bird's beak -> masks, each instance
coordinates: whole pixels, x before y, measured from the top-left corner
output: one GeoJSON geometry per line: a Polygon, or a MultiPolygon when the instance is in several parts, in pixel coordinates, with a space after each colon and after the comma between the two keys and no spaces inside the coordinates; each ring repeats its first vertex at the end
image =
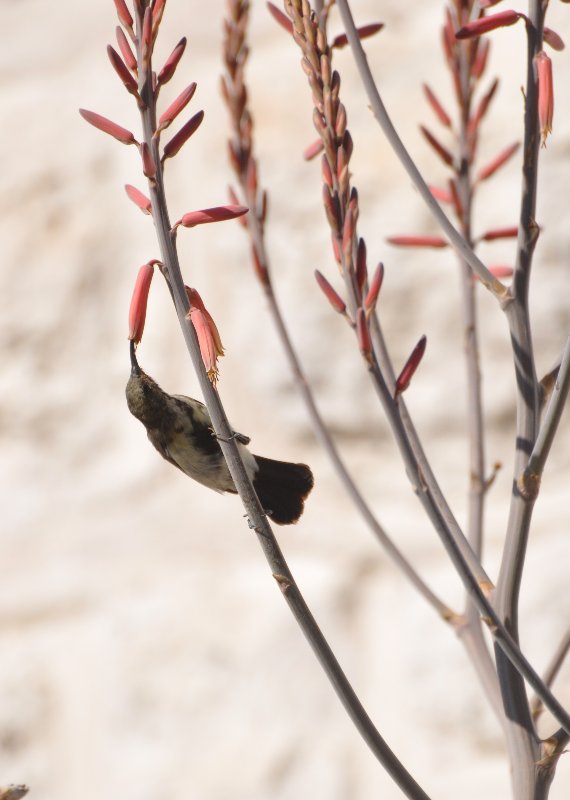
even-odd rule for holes
{"type": "Polygon", "coordinates": [[[130,343],[130,349],[131,371],[131,376],[137,377],[141,375],[141,371],[140,367],[136,358],[136,346],[135,342],[131,340],[130,343]]]}

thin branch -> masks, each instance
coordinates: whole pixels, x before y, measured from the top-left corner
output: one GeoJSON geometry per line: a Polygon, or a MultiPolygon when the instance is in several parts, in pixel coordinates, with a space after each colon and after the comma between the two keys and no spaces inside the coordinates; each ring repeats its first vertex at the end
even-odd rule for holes
{"type": "MultiPolygon", "coordinates": [[[[552,685],[570,651],[570,627],[564,635],[553,655],[543,675],[543,681],[546,686],[552,685]]],[[[544,709],[544,705],[540,697],[534,696],[531,701],[531,712],[534,720],[540,715],[544,709]]]]}

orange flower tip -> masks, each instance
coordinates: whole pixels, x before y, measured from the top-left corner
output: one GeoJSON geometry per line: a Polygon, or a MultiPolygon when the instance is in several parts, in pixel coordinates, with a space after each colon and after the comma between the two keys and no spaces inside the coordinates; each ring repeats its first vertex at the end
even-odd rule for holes
{"type": "Polygon", "coordinates": [[[356,332],[359,349],[368,362],[371,363],[372,359],[372,347],[366,314],[363,308],[358,308],[356,318],[356,332]]]}
{"type": "Polygon", "coordinates": [[[315,277],[320,288],[335,311],[341,314],[346,314],[346,304],[319,270],[315,270],[315,277]]]}
{"type": "Polygon", "coordinates": [[[127,29],[132,30],[133,19],[124,0],[114,0],[117,13],[119,20],[127,29]]]}
{"type": "Polygon", "coordinates": [[[133,292],[129,312],[129,334],[128,339],[136,344],[140,342],[143,334],[146,317],[147,304],[150,287],[154,273],[153,261],[140,267],[133,292]]]}
{"type": "Polygon", "coordinates": [[[323,141],[320,138],[316,140],[303,151],[303,156],[304,160],[309,161],[311,160],[321,153],[324,147],[323,141]]]}
{"type": "Polygon", "coordinates": [[[144,214],[152,214],[152,207],[150,199],[134,186],[127,184],[125,186],[125,190],[129,198],[144,214]]]}
{"type": "Polygon", "coordinates": [[[415,247],[444,248],[448,246],[447,241],[440,237],[432,236],[418,236],[401,235],[395,236],[387,237],[387,242],[395,246],[415,247]]]}
{"type": "MultiPolygon", "coordinates": [[[[384,29],[384,23],[371,23],[357,28],[358,35],[361,40],[369,37],[384,29]]],[[[348,36],[344,33],[334,37],[331,46],[332,48],[341,49],[348,45],[348,36]]]]}
{"type": "Polygon", "coordinates": [[[542,146],[545,146],[547,137],[552,131],[554,104],[552,67],[551,59],[544,51],[540,51],[534,59],[536,65],[538,84],[538,108],[539,124],[541,135],[542,146]]]}
{"type": "Polygon", "coordinates": [[[183,37],[178,43],[166,61],[163,67],[158,74],[157,81],[158,85],[164,85],[172,78],[185,50],[187,42],[186,37],[183,37]]]}
{"type": "Polygon", "coordinates": [[[379,263],[374,273],[368,292],[364,301],[364,309],[368,315],[374,310],[382,284],[384,276],[384,267],[382,263],[379,263]]]}
{"type": "Polygon", "coordinates": [[[509,26],[514,24],[521,18],[525,16],[513,10],[507,10],[493,15],[480,17],[468,23],[459,29],[455,34],[456,39],[462,40],[472,38],[496,29],[509,26]]]}
{"type": "Polygon", "coordinates": [[[422,359],[426,349],[427,339],[424,334],[420,339],[408,359],[396,381],[394,396],[395,399],[408,388],[415,373],[422,359]]]}
{"type": "Polygon", "coordinates": [[[94,112],[84,109],[79,109],[79,112],[85,120],[99,130],[112,136],[122,143],[129,145],[134,144],[138,144],[132,132],[115,123],[107,118],[94,112]]]}
{"type": "Polygon", "coordinates": [[[242,216],[250,210],[247,207],[239,205],[227,205],[189,212],[182,217],[178,222],[176,222],[174,228],[181,226],[188,228],[194,227],[198,225],[234,219],[242,216]]]}
{"type": "Polygon", "coordinates": [[[178,114],[182,111],[192,98],[197,88],[197,83],[193,82],[181,92],[160,117],[159,120],[159,127],[164,128],[172,122],[178,114]]]}
{"type": "Polygon", "coordinates": [[[290,34],[294,33],[293,32],[293,25],[290,19],[271,2],[267,2],[267,7],[270,13],[280,26],[290,34]]]}
{"type": "Polygon", "coordinates": [[[163,159],[169,158],[175,156],[183,146],[196,131],[202,123],[205,111],[201,110],[194,115],[172,138],[164,147],[163,152],[163,159]]]}
{"type": "Polygon", "coordinates": [[[544,40],[553,50],[557,51],[561,51],[565,49],[565,44],[563,40],[558,33],[547,27],[544,27],[543,32],[543,36],[544,40]]]}
{"type": "Polygon", "coordinates": [[[518,234],[518,226],[511,226],[513,227],[508,227],[490,230],[486,232],[480,237],[481,241],[493,241],[498,239],[509,238],[515,238],[518,234]]]}

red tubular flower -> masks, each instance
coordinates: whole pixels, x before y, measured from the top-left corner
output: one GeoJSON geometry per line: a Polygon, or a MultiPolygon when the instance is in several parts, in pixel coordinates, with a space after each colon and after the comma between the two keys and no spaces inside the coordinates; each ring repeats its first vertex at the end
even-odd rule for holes
{"type": "Polygon", "coordinates": [[[420,130],[428,142],[440,157],[446,165],[451,166],[453,165],[453,157],[449,150],[442,145],[424,125],[420,125],[420,130]]]}
{"type": "Polygon", "coordinates": [[[552,127],[554,104],[552,68],[552,63],[550,58],[544,51],[540,51],[534,59],[536,65],[538,82],[538,105],[539,123],[541,134],[542,146],[545,146],[547,137],[552,131],[552,127]]]}
{"type": "Polygon", "coordinates": [[[460,40],[475,37],[498,28],[512,25],[516,23],[523,15],[513,10],[507,10],[493,15],[485,16],[479,18],[471,21],[457,31],[455,37],[460,40]]]}
{"type": "Polygon", "coordinates": [[[133,19],[124,0],[114,0],[117,12],[118,17],[121,23],[128,29],[132,32],[133,19]]]}
{"type": "Polygon", "coordinates": [[[116,34],[117,42],[122,54],[124,60],[129,69],[135,73],[137,70],[137,62],[126,37],[121,27],[117,25],[116,30],[116,34]]]}
{"type": "Polygon", "coordinates": [[[544,40],[550,47],[556,51],[561,51],[565,49],[565,45],[563,40],[559,34],[553,30],[545,26],[543,29],[543,36],[544,40]]]}
{"type": "Polygon", "coordinates": [[[217,363],[219,358],[225,354],[218,330],[213,319],[207,310],[197,290],[186,286],[186,291],[190,305],[189,317],[196,333],[203,362],[207,372],[209,380],[215,385],[218,379],[219,373],[217,363]]]}
{"type": "Polygon", "coordinates": [[[129,312],[129,333],[128,338],[137,344],[141,341],[144,329],[149,291],[154,272],[153,262],[150,262],[140,267],[133,292],[129,312]]]}
{"type": "Polygon", "coordinates": [[[421,361],[425,351],[427,339],[424,334],[420,339],[408,359],[396,381],[394,397],[398,396],[408,388],[413,377],[421,361]]]}
{"type": "Polygon", "coordinates": [[[303,153],[303,158],[307,161],[311,160],[321,153],[324,147],[322,140],[319,138],[306,148],[303,153]]]}
{"type": "Polygon", "coordinates": [[[482,241],[493,241],[498,239],[509,238],[515,238],[518,234],[518,227],[516,226],[502,228],[489,230],[480,237],[482,241]]]}
{"type": "Polygon", "coordinates": [[[138,87],[137,82],[127,66],[111,45],[107,45],[107,53],[112,65],[120,79],[129,93],[133,94],[136,97],[138,97],[138,87]]]}

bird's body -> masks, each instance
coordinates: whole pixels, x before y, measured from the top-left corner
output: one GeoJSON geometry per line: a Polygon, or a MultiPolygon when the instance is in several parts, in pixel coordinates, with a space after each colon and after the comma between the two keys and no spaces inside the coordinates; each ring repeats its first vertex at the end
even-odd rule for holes
{"type": "MultiPolygon", "coordinates": [[[[126,389],[127,404],[132,414],[144,424],[150,441],[163,457],[196,481],[219,492],[237,492],[218,441],[213,431],[209,414],[204,403],[182,395],[168,395],[138,365],[133,347],[131,347],[132,370],[126,389]]],[[[277,524],[290,524],[296,522],[302,513],[305,500],[313,486],[313,475],[306,465],[278,461],[253,455],[247,447],[249,438],[235,432],[234,436],[248,475],[267,515],[277,524]]]]}

